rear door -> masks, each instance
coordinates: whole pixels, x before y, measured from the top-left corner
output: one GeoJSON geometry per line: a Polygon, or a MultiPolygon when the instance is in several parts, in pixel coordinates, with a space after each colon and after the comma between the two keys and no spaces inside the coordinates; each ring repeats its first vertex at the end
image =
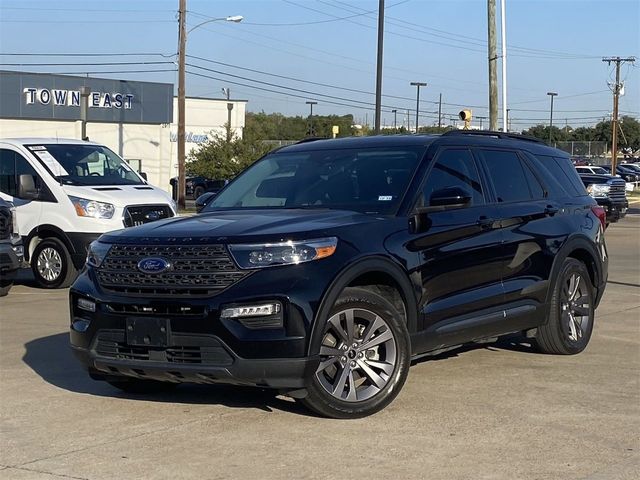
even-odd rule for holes
{"type": "Polygon", "coordinates": [[[476,149],[474,152],[481,161],[492,186],[492,196],[495,203],[503,239],[503,248],[502,277],[505,294],[505,327],[513,331],[534,325],[543,313],[553,260],[558,248],[563,244],[566,233],[570,227],[562,205],[550,195],[534,165],[518,152],[514,150],[492,149],[476,149]]]}
{"type": "Polygon", "coordinates": [[[414,210],[429,206],[430,198],[433,193],[444,188],[458,187],[469,193],[472,201],[465,207],[430,212],[424,216],[423,226],[417,232],[412,234],[408,246],[409,250],[416,251],[419,257],[418,277],[422,287],[419,304],[422,333],[414,342],[416,351],[424,351],[464,342],[480,336],[486,323],[502,319],[503,290],[501,283],[502,254],[501,233],[495,221],[497,207],[487,203],[480,172],[469,148],[443,148],[437,153],[428,170],[421,186],[414,210]]]}

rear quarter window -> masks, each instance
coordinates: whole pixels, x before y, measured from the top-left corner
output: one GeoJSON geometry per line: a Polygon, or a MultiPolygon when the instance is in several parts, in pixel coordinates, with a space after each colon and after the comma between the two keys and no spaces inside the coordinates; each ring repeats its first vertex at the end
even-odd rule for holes
{"type": "Polygon", "coordinates": [[[539,162],[547,171],[546,177],[551,177],[553,180],[552,184],[555,184],[555,189],[561,189],[564,194],[573,197],[587,195],[585,187],[572,163],[568,158],[544,155],[535,155],[539,162]]]}

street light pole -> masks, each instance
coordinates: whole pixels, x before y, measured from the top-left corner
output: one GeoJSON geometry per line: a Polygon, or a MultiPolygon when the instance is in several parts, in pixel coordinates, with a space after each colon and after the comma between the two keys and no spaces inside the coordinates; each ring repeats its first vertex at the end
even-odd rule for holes
{"type": "Polygon", "coordinates": [[[554,97],[558,95],[558,93],[556,92],[547,92],[547,95],[550,96],[550,114],[549,135],[549,144],[553,143],[552,142],[552,135],[553,115],[553,111],[554,97]]]}
{"type": "Polygon", "coordinates": [[[307,103],[310,107],[309,124],[309,136],[312,137],[316,134],[315,133],[313,127],[313,105],[317,105],[318,102],[314,101],[306,101],[306,105],[307,103]]]}
{"type": "Polygon", "coordinates": [[[393,109],[392,112],[394,115],[394,133],[398,133],[396,132],[397,128],[397,109],[393,109]]]}
{"type": "Polygon", "coordinates": [[[377,63],[376,76],[376,84],[375,115],[374,130],[375,134],[380,134],[381,114],[381,103],[382,81],[383,46],[384,24],[384,14],[385,4],[384,0],[379,0],[378,27],[377,63]]]}
{"type": "Polygon", "coordinates": [[[187,35],[194,30],[202,25],[216,21],[228,21],[237,23],[243,20],[243,16],[233,16],[210,19],[200,23],[187,31],[186,28],[186,15],[187,9],[186,0],[179,0],[179,36],[178,59],[178,113],[177,144],[178,176],[176,188],[176,202],[179,208],[185,209],[185,190],[186,186],[185,163],[185,99],[186,55],[186,47],[187,35]]]}
{"type": "Polygon", "coordinates": [[[415,86],[417,87],[417,91],[416,110],[416,126],[415,130],[416,134],[418,133],[419,129],[419,107],[420,87],[422,86],[426,87],[428,83],[420,82],[410,82],[410,85],[415,86]]]}

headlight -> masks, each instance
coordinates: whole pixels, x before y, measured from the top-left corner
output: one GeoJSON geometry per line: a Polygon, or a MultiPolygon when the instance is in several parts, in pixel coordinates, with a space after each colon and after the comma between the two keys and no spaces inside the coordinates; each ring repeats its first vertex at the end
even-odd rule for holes
{"type": "Polygon", "coordinates": [[[337,237],[323,238],[304,241],[293,241],[271,244],[229,245],[229,248],[237,264],[243,269],[253,269],[272,266],[296,264],[317,260],[331,256],[335,252],[337,244],[337,237]]]}
{"type": "Polygon", "coordinates": [[[10,210],[12,218],[12,228],[11,232],[13,237],[19,237],[19,226],[18,228],[16,209],[13,205],[14,204],[10,204],[10,210]]]}
{"type": "Polygon", "coordinates": [[[607,197],[610,190],[610,186],[605,184],[591,184],[587,187],[587,191],[591,197],[607,197]]]}
{"type": "Polygon", "coordinates": [[[91,217],[101,219],[109,219],[113,217],[115,210],[114,205],[97,201],[80,198],[79,197],[69,196],[69,198],[72,202],[75,208],[75,210],[78,216],[87,217],[91,217]]]}
{"type": "Polygon", "coordinates": [[[103,243],[97,240],[91,243],[88,250],[86,262],[89,265],[97,268],[101,265],[109,250],[111,246],[110,244],[103,243]]]}

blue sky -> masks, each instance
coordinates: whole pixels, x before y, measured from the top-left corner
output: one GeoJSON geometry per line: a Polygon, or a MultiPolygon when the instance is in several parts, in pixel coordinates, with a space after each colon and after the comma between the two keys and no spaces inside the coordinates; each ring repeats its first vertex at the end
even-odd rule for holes
{"type": "MultiPolygon", "coordinates": [[[[249,100],[249,110],[307,115],[306,99],[317,101],[314,114],[354,114],[358,122],[372,124],[375,83],[376,34],[378,0],[188,0],[188,29],[206,20],[231,15],[244,15],[243,23],[212,22],[195,29],[188,37],[187,95],[221,97],[221,87],[231,87],[232,96],[249,100]]],[[[559,92],[554,104],[554,123],[576,126],[595,123],[612,111],[612,97],[606,82],[613,81],[613,68],[601,61],[601,56],[640,56],[640,0],[507,0],[508,101],[513,130],[548,121],[549,91],[559,92]]],[[[174,63],[152,63],[133,65],[75,65],[71,63],[146,62],[173,62],[177,48],[177,0],[0,0],[0,53],[4,69],[58,72],[91,72],[91,76],[177,83],[174,63]],[[102,53],[119,55],[99,57],[68,56],[72,53],[102,53]],[[66,54],[54,57],[5,55],[14,54],[66,54]],[[15,65],[27,63],[59,63],[59,66],[15,65]],[[125,70],[136,70],[142,73],[119,73],[125,70]]],[[[486,0],[386,0],[383,100],[383,123],[393,123],[392,109],[411,114],[415,114],[415,88],[408,85],[412,80],[429,83],[421,92],[422,124],[435,121],[439,93],[443,96],[443,113],[454,116],[462,107],[472,108],[475,116],[487,116],[487,103],[486,0]]],[[[621,74],[626,89],[620,105],[621,113],[640,117],[640,61],[635,66],[623,65],[621,74]]]]}

